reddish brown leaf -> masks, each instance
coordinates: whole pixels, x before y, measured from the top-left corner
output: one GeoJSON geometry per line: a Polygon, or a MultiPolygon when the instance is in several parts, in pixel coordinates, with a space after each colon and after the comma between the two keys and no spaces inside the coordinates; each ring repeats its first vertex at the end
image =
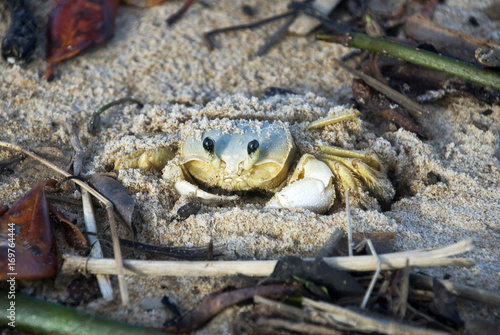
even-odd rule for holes
{"type": "Polygon", "coordinates": [[[0,216],[1,216],[6,212],[7,212],[9,208],[7,207],[9,206],[1,205],[0,206],[0,216]]]}
{"type": "Polygon", "coordinates": [[[57,217],[57,219],[64,225],[62,225],[66,241],[69,245],[76,249],[80,251],[86,251],[88,248],[88,242],[81,231],[65,216],[61,213],[53,206],[49,203],[49,209],[52,214],[57,217]]]}
{"type": "Polygon", "coordinates": [[[45,197],[45,186],[55,187],[56,180],[41,180],[24,196],[19,200],[5,213],[0,218],[0,280],[5,280],[13,276],[19,279],[38,279],[53,276],[56,272],[58,264],[58,255],[57,248],[49,219],[49,210],[47,201],[45,197]]]}
{"type": "Polygon", "coordinates": [[[202,326],[212,318],[226,308],[251,298],[256,295],[278,298],[293,295],[298,295],[302,293],[300,286],[276,284],[276,285],[259,286],[239,289],[233,291],[210,294],[197,306],[179,317],[174,319],[173,322],[168,322],[162,330],[169,332],[180,333],[184,333],[189,332],[202,326]]]}
{"type": "Polygon", "coordinates": [[[53,73],[53,69],[58,62],[75,55],[88,46],[94,43],[98,44],[103,42],[113,35],[116,12],[118,4],[118,0],[66,0],[58,5],[52,12],[49,19],[47,34],[47,65],[45,73],[46,80],[51,80],[53,73]]]}

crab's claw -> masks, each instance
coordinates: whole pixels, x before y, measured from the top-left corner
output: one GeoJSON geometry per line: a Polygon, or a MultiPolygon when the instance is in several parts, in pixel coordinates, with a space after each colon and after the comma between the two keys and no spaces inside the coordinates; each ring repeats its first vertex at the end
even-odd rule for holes
{"type": "Polygon", "coordinates": [[[306,154],[300,160],[292,176],[289,184],[280,191],[275,194],[267,204],[265,208],[304,208],[320,214],[325,212],[332,206],[335,199],[335,190],[333,184],[333,175],[329,167],[324,163],[316,159],[314,156],[306,154]]]}

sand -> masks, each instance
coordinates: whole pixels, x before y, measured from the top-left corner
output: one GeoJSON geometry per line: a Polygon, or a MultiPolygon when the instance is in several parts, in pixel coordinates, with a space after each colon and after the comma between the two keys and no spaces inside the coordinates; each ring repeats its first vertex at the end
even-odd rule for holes
{"type": "MultiPolygon", "coordinates": [[[[259,29],[226,34],[216,38],[219,48],[210,52],[202,42],[201,33],[215,28],[248,22],[285,11],[286,3],[252,2],[258,12],[254,18],[247,17],[241,9],[244,1],[217,1],[207,8],[197,4],[174,26],[166,27],[165,19],[181,5],[172,1],[148,10],[119,6],[114,38],[100,46],[91,48],[79,56],[57,65],[55,81],[48,83],[43,79],[45,38],[42,28],[46,21],[47,8],[36,8],[40,42],[31,63],[20,66],[0,62],[0,140],[17,144],[32,150],[52,148],[51,160],[65,168],[72,151],[69,138],[58,122],[67,121],[79,127],[82,144],[86,149],[85,174],[106,172],[116,159],[137,149],[161,146],[177,151],[185,134],[215,119],[281,120],[288,123],[300,154],[317,152],[320,144],[335,145],[350,149],[373,149],[385,163],[395,190],[402,197],[385,209],[372,195],[365,193],[354,199],[352,213],[355,232],[395,232],[394,250],[437,247],[468,238],[473,238],[476,249],[464,255],[476,259],[477,265],[468,269],[442,268],[421,270],[435,276],[499,292],[500,256],[498,245],[500,234],[500,107],[486,105],[468,96],[453,96],[425,106],[428,112],[417,120],[433,140],[424,140],[391,124],[380,125],[364,115],[357,119],[315,130],[306,130],[309,121],[353,107],[350,75],[334,66],[333,60],[349,52],[347,48],[315,41],[313,36],[288,36],[264,57],[252,56],[280,24],[273,24],[259,29]],[[132,96],[146,105],[141,109],[134,105],[115,107],[103,114],[101,131],[95,137],[86,131],[87,118],[101,106],[124,96],[132,96]],[[272,86],[290,89],[297,94],[265,97],[264,90],[272,86]],[[146,132],[163,132],[155,137],[138,138],[134,135],[146,132]]],[[[169,225],[169,219],[187,199],[179,197],[172,188],[172,183],[161,179],[161,172],[144,172],[132,169],[120,172],[119,179],[136,201],[140,215],[135,215],[139,242],[184,246],[206,245],[211,239],[226,250],[223,259],[276,259],[285,255],[314,256],[336,227],[346,229],[346,209],[340,198],[328,214],[320,215],[304,210],[263,210],[271,194],[255,193],[241,196],[240,200],[220,205],[203,205],[198,215],[169,225]]],[[[184,311],[192,307],[208,293],[223,288],[232,282],[226,278],[165,278],[127,277],[132,307],[126,311],[116,300],[109,302],[99,299],[79,305],[80,309],[147,326],[161,326],[172,314],[160,306],[146,311],[141,303],[167,295],[184,311]]],[[[498,41],[499,22],[489,20],[482,10],[492,2],[455,1],[439,6],[434,20],[449,27],[498,41]],[[467,23],[471,14],[482,24],[476,28],[467,23]]],[[[60,178],[53,172],[28,159],[14,169],[14,174],[0,174],[0,203],[11,204],[34,185],[39,178],[60,178]]],[[[24,290],[53,301],[65,302],[68,277],[60,276],[59,280],[27,286],[24,290]]],[[[231,321],[243,308],[231,308],[216,318],[201,333],[231,333],[231,321]]],[[[462,302],[459,307],[466,319],[478,316],[499,320],[499,310],[462,302]]],[[[82,226],[83,218],[78,207],[57,203],[57,207],[82,226]]],[[[79,200],[80,192],[67,183],[62,193],[79,200]]],[[[10,156],[11,152],[0,149],[0,160],[10,156]]],[[[0,32],[6,32],[8,25],[0,19],[0,32]]],[[[8,17],[2,6],[0,18],[8,17]]]]}

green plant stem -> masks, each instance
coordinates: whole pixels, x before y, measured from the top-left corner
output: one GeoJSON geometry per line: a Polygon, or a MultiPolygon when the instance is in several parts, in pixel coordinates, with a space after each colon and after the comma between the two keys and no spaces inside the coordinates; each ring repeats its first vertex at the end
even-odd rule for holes
{"type": "Polygon", "coordinates": [[[116,321],[99,316],[86,313],[54,303],[45,301],[17,293],[13,299],[8,298],[9,292],[0,289],[0,328],[10,328],[9,324],[10,320],[6,317],[11,313],[7,310],[11,307],[11,302],[15,302],[15,329],[30,332],[37,334],[59,334],[88,335],[92,334],[133,335],[137,334],[142,335],[166,334],[166,333],[116,321]]]}
{"type": "Polygon", "coordinates": [[[320,40],[332,43],[336,43],[351,47],[357,48],[374,52],[397,58],[432,69],[440,71],[475,83],[490,87],[500,91],[500,74],[496,71],[479,67],[462,61],[428,51],[399,44],[381,38],[373,37],[364,34],[351,32],[351,33],[332,35],[321,34],[316,37],[320,40]]]}

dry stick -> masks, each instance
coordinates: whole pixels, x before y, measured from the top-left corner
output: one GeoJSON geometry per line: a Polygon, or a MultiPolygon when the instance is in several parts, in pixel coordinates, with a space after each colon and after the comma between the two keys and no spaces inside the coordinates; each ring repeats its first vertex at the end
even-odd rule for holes
{"type": "MultiPolygon", "coordinates": [[[[96,237],[97,233],[97,230],[94,212],[90,194],[84,189],[81,189],[82,195],[82,202],[83,206],[84,220],[90,245],[92,246],[91,252],[91,256],[95,258],[104,258],[100,242],[96,237]]],[[[113,292],[110,281],[108,275],[96,275],[101,294],[105,300],[111,300],[113,297],[113,292]]]]}
{"type": "Polygon", "coordinates": [[[340,35],[318,35],[317,38],[326,42],[337,43],[347,46],[367,50],[378,53],[397,58],[435,70],[443,72],[475,83],[493,88],[500,91],[500,76],[498,72],[480,67],[448,57],[444,56],[428,51],[403,45],[385,40],[385,39],[374,37],[358,33],[347,33],[340,35]]]}
{"type": "Polygon", "coordinates": [[[206,32],[203,36],[204,41],[209,49],[211,50],[215,48],[212,38],[212,36],[218,34],[232,31],[255,28],[262,25],[284,18],[292,15],[296,15],[296,11],[290,11],[285,13],[267,18],[259,21],[248,24],[237,25],[216,29],[206,32]]]}
{"type": "Polygon", "coordinates": [[[429,323],[441,328],[451,334],[455,334],[456,333],[455,329],[452,328],[434,319],[426,314],[421,312],[410,305],[408,303],[407,308],[411,313],[412,313],[423,319],[429,323]]]}
{"type": "Polygon", "coordinates": [[[422,335],[436,334],[434,335],[448,334],[444,332],[414,327],[408,325],[402,324],[390,319],[365,315],[352,310],[328,303],[315,301],[304,297],[302,301],[303,306],[322,311],[324,317],[328,317],[332,324],[334,325],[338,323],[350,325],[358,332],[376,332],[386,334],[392,334],[397,335],[401,334],[422,335]]]}
{"type": "Polygon", "coordinates": [[[349,256],[353,258],[353,249],[352,230],[352,221],[350,213],[349,189],[350,188],[347,188],[345,192],[346,209],[348,228],[348,248],[349,256]]]}
{"type": "MultiPolygon", "coordinates": [[[[129,300],[128,293],[124,279],[123,261],[116,231],[116,226],[115,229],[111,229],[114,247],[115,265],[115,273],[118,277],[121,295],[123,305],[128,306],[129,304],[129,300]]],[[[33,158],[67,178],[71,178],[72,175],[37,155],[16,145],[0,141],[0,146],[8,148],[15,151],[19,151],[32,158],[33,158]]],[[[105,204],[107,209],[111,207],[111,216],[108,209],[108,214],[111,227],[114,223],[113,205],[110,201],[88,185],[83,181],[73,178],[72,181],[90,193],[102,203],[105,204]]]]}
{"type": "Polygon", "coordinates": [[[406,97],[406,96],[400,93],[386,85],[380,82],[374,78],[359,71],[347,65],[343,62],[339,60],[334,59],[334,62],[340,67],[352,74],[352,75],[361,79],[368,85],[377,91],[383,94],[393,101],[406,108],[410,112],[412,116],[417,117],[421,116],[423,114],[427,111],[419,104],[406,97]]]}
{"type": "MultiPolygon", "coordinates": [[[[136,275],[167,276],[221,276],[241,274],[251,276],[269,276],[276,266],[277,260],[255,261],[159,261],[125,260],[124,264],[127,274],[136,275]]],[[[383,270],[402,268],[406,266],[407,258],[411,267],[441,266],[445,265],[470,267],[476,264],[473,260],[462,258],[445,258],[449,256],[454,255],[471,250],[473,246],[471,240],[465,240],[449,246],[429,251],[422,251],[417,250],[410,253],[395,253],[379,255],[383,270]]],[[[112,259],[99,259],[82,257],[71,255],[64,255],[64,261],[62,267],[64,273],[84,272],[96,274],[116,274],[116,266],[112,259]]],[[[322,259],[328,264],[338,269],[349,271],[373,271],[377,269],[377,262],[372,255],[367,256],[345,257],[330,257],[322,259]]],[[[304,259],[310,261],[314,259],[304,259]]]]}
{"type": "Polygon", "coordinates": [[[83,165],[83,159],[84,151],[83,151],[77,134],[77,130],[75,126],[66,122],[59,122],[66,130],[70,136],[70,141],[74,150],[73,163],[73,176],[79,176],[83,165]]]}
{"type": "Polygon", "coordinates": [[[377,280],[378,277],[381,271],[381,262],[379,257],[375,249],[371,240],[367,238],[367,242],[372,254],[377,261],[377,269],[375,273],[374,273],[370,284],[366,292],[360,307],[363,309],[365,308],[369,298],[370,297],[377,280]]]}
{"type": "MultiPolygon", "coordinates": [[[[273,271],[277,263],[277,260],[253,261],[161,261],[139,260],[123,260],[126,275],[171,276],[189,276],[193,277],[208,276],[228,276],[240,274],[250,276],[269,276],[273,271]]],[[[427,267],[444,266],[471,267],[476,264],[473,260],[466,258],[449,258],[445,257],[437,258],[431,256],[427,253],[417,253],[410,255],[385,254],[380,256],[382,263],[382,270],[392,270],[405,267],[406,259],[409,259],[411,267],[427,267]]],[[[64,260],[61,271],[68,274],[78,272],[94,274],[117,274],[116,264],[113,259],[104,259],[90,258],[71,255],[63,255],[64,260]]],[[[343,257],[334,257],[324,258],[325,262],[335,268],[347,271],[375,271],[378,265],[371,255],[369,256],[343,257]]]]}
{"type": "MultiPolygon", "coordinates": [[[[449,292],[458,297],[476,301],[489,305],[493,306],[500,307],[500,295],[483,289],[471,287],[470,286],[454,283],[450,281],[438,279],[449,292]]],[[[429,290],[432,290],[433,286],[432,282],[434,278],[426,276],[412,273],[410,276],[410,282],[415,286],[429,290]]]]}
{"type": "Polygon", "coordinates": [[[344,332],[335,330],[330,327],[321,326],[310,323],[291,321],[281,319],[273,318],[259,318],[256,323],[258,326],[271,328],[274,330],[283,330],[290,331],[294,333],[312,334],[323,335],[340,335],[345,334],[344,332]]]}
{"type": "MultiPolygon", "coordinates": [[[[82,201],[85,224],[90,245],[92,246],[91,255],[96,258],[103,258],[103,255],[100,243],[96,238],[97,230],[94,212],[90,194],[85,189],[81,189],[82,195],[82,201]]],[[[70,140],[75,152],[73,159],[73,171],[75,176],[79,176],[83,165],[83,156],[84,152],[78,137],[77,128],[72,124],[65,122],[60,122],[66,129],[70,136],[70,140]]],[[[96,276],[102,297],[106,300],[111,300],[113,297],[113,292],[108,275],[98,275],[96,276]]]]}
{"type": "Polygon", "coordinates": [[[270,48],[279,38],[285,34],[289,26],[293,23],[297,16],[297,13],[289,18],[288,18],[282,26],[267,40],[265,44],[258,49],[256,53],[256,56],[260,56],[266,53],[270,48]]]}

